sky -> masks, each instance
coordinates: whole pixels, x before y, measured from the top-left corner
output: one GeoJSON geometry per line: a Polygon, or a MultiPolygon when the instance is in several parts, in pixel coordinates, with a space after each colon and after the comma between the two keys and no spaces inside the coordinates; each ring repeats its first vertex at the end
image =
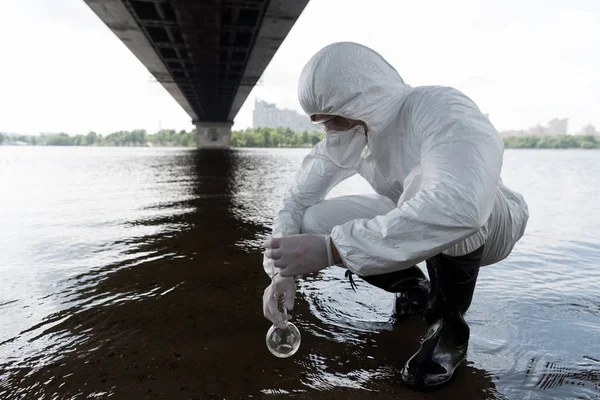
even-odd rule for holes
{"type": "MultiPolygon", "coordinates": [[[[456,87],[474,100],[498,130],[523,129],[557,118],[569,118],[569,133],[577,133],[590,122],[600,129],[600,0],[419,0],[311,0],[263,74],[260,85],[255,87],[234,121],[234,129],[251,127],[255,97],[275,103],[281,108],[301,110],[297,97],[297,83],[301,69],[313,54],[334,41],[354,41],[375,49],[395,67],[410,86],[441,85],[456,87]]],[[[82,134],[93,131],[103,134],[121,130],[145,129],[151,133],[161,129],[192,130],[191,119],[117,37],[100,21],[83,0],[0,0],[0,132],[28,133],[59,132],[82,134]]]]}

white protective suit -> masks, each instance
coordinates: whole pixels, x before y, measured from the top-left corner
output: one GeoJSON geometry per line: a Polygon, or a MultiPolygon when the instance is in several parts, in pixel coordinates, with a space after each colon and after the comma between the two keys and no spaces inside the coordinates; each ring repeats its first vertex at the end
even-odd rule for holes
{"type": "MultiPolygon", "coordinates": [[[[307,115],[322,114],[337,115],[366,122],[368,143],[355,168],[341,168],[331,161],[324,150],[324,140],[317,144],[303,161],[299,172],[283,200],[283,205],[275,217],[273,232],[275,237],[308,232],[302,225],[305,212],[312,206],[329,202],[332,207],[321,207],[321,218],[336,220],[334,215],[344,201],[323,200],[331,189],[341,181],[357,173],[367,180],[379,196],[348,196],[346,203],[354,216],[329,227],[332,240],[349,271],[364,276],[380,274],[408,268],[441,252],[453,256],[464,255],[485,244],[482,265],[488,265],[504,259],[524,233],[528,218],[528,209],[523,197],[504,186],[500,178],[504,147],[498,132],[470,99],[456,89],[445,87],[411,87],[404,82],[395,69],[373,50],[355,43],[343,42],[329,45],[314,55],[303,69],[299,82],[299,100],[307,115]]],[[[271,274],[271,260],[264,258],[266,274],[271,274]]]]}

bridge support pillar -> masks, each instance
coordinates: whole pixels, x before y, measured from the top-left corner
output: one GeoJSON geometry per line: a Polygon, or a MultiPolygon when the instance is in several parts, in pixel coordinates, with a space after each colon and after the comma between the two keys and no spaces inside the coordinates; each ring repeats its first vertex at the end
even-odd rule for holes
{"type": "Polygon", "coordinates": [[[231,139],[231,130],[232,122],[196,122],[196,140],[197,148],[229,148],[231,139]]]}

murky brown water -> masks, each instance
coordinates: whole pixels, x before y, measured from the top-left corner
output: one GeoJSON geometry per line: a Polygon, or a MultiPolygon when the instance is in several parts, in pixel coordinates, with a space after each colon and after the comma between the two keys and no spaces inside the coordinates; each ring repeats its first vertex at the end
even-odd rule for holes
{"type": "MultiPolygon", "coordinates": [[[[398,378],[399,367],[415,352],[423,327],[418,318],[394,325],[390,320],[393,298],[357,279],[358,291],[354,293],[338,268],[302,282],[293,318],[303,335],[300,351],[291,359],[275,359],[265,347],[265,334],[270,325],[262,316],[261,296],[269,281],[262,270],[260,244],[268,234],[271,217],[306,150],[197,151],[193,150],[78,148],[0,148],[0,399],[166,398],[171,399],[304,398],[326,399],[467,398],[521,399],[600,398],[600,177],[600,151],[506,151],[504,181],[527,197],[532,215],[526,236],[506,262],[482,270],[468,318],[472,334],[467,366],[461,369],[450,386],[433,393],[413,392],[398,378]]],[[[369,191],[363,180],[351,179],[335,189],[333,195],[369,191]]]]}

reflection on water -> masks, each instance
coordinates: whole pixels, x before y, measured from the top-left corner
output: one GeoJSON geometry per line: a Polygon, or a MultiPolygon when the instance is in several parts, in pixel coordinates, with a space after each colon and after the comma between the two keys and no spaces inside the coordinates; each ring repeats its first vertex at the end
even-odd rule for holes
{"type": "MultiPolygon", "coordinates": [[[[271,324],[262,317],[261,296],[268,279],[262,271],[260,245],[268,234],[272,215],[307,150],[253,150],[205,151],[170,149],[44,148],[0,148],[0,320],[0,398],[207,398],[285,397],[316,398],[486,398],[505,399],[598,398],[600,392],[600,284],[598,269],[600,222],[596,209],[600,201],[600,151],[507,151],[503,180],[527,197],[532,217],[525,237],[506,262],[482,269],[472,306],[467,317],[473,329],[467,366],[461,369],[450,386],[432,393],[417,393],[404,386],[398,376],[400,366],[417,350],[424,325],[417,318],[397,324],[390,318],[393,298],[357,278],[358,292],[352,291],[340,268],[333,268],[302,281],[293,317],[302,334],[302,346],[294,358],[277,360],[265,347],[264,335],[271,324]]],[[[353,177],[335,189],[332,195],[369,191],[365,182],[353,177]]]]}

